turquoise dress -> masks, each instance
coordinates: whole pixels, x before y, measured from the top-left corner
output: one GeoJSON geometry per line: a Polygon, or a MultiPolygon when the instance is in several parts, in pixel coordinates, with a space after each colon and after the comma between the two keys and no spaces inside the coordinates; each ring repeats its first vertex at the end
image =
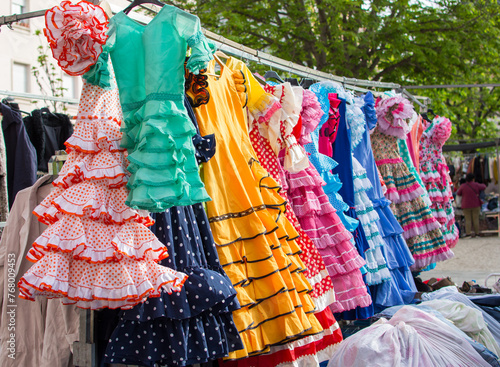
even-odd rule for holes
{"type": "Polygon", "coordinates": [[[115,15],[109,22],[109,37],[104,50],[110,54],[117,81],[124,120],[121,128],[123,132],[122,146],[128,150],[129,170],[131,176],[127,186],[130,192],[125,204],[135,209],[143,209],[152,212],[161,212],[173,206],[191,205],[210,200],[199,175],[192,138],[197,133],[183,104],[184,92],[184,62],[188,45],[193,51],[186,67],[192,72],[198,74],[212,58],[213,51],[201,31],[200,23],[197,17],[172,6],[165,5],[148,25],[139,24],[122,12],[115,15]]]}

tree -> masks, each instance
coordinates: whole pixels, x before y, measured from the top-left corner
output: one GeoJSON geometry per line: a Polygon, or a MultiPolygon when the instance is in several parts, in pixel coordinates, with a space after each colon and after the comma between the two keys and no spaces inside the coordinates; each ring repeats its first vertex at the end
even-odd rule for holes
{"type": "MultiPolygon", "coordinates": [[[[59,68],[56,68],[52,62],[50,62],[50,49],[46,42],[41,38],[42,32],[41,30],[35,30],[35,34],[40,38],[40,44],[37,48],[38,54],[37,60],[38,64],[37,66],[32,66],[32,73],[43,95],[50,95],[56,97],[64,97],[64,91],[67,89],[63,87],[63,81],[61,77],[59,68]]],[[[67,110],[65,103],[54,101],[44,101],[51,104],[54,112],[67,110]]]]}
{"type": "MultiPolygon", "coordinates": [[[[500,66],[497,61],[500,47],[500,6],[497,1],[483,0],[468,1],[452,0],[277,0],[238,1],[198,0],[172,3],[198,15],[204,27],[233,40],[282,58],[327,72],[342,76],[398,83],[402,85],[476,83],[498,80],[500,66]]],[[[456,137],[478,137],[495,134],[494,126],[488,121],[497,115],[498,95],[497,89],[487,90],[474,89],[425,91],[436,103],[435,109],[444,114],[449,114],[456,126],[456,137]]]]}

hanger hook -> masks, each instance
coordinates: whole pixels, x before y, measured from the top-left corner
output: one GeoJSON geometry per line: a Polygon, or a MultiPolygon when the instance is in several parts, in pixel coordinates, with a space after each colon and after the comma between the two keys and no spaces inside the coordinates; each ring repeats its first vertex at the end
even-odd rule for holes
{"type": "Polygon", "coordinates": [[[240,45],[240,52],[241,50],[240,60],[241,58],[243,62],[243,55],[245,51],[244,52],[244,47],[241,43],[240,45]]]}

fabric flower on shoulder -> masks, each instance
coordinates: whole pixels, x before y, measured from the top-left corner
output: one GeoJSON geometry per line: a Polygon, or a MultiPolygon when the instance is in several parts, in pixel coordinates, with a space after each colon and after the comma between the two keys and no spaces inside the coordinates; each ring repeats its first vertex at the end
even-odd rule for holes
{"type": "Polygon", "coordinates": [[[452,130],[452,123],[448,118],[444,117],[436,117],[434,122],[435,126],[432,133],[431,139],[438,144],[442,146],[449,138],[451,134],[452,130]]]}
{"type": "Polygon", "coordinates": [[[47,10],[45,16],[45,26],[44,33],[48,41],[54,57],[58,62],[59,66],[68,74],[74,76],[84,75],[97,61],[107,38],[106,32],[108,28],[108,19],[106,14],[102,8],[87,1],[81,1],[77,4],[73,4],[69,1],[62,1],[60,5],[47,10]]]}
{"type": "Polygon", "coordinates": [[[390,98],[377,101],[376,110],[377,111],[378,125],[382,132],[389,135],[395,136],[399,138],[405,138],[407,134],[410,130],[406,121],[404,120],[411,118],[414,110],[412,104],[407,99],[400,96],[396,96],[390,98]]]}

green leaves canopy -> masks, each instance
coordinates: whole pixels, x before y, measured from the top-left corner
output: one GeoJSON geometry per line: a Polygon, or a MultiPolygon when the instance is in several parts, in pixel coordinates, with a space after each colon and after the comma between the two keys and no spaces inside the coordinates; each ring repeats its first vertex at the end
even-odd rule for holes
{"type": "MultiPolygon", "coordinates": [[[[267,52],[282,58],[327,72],[342,76],[398,83],[402,85],[445,84],[470,84],[492,82],[499,82],[500,8],[497,1],[423,0],[255,0],[197,0],[186,2],[174,2],[174,4],[197,14],[205,28],[253,48],[267,52]]],[[[439,114],[447,115],[454,123],[456,137],[461,139],[497,136],[495,119],[499,116],[500,92],[497,88],[419,90],[419,94],[433,97],[433,109],[439,114]]]]}

